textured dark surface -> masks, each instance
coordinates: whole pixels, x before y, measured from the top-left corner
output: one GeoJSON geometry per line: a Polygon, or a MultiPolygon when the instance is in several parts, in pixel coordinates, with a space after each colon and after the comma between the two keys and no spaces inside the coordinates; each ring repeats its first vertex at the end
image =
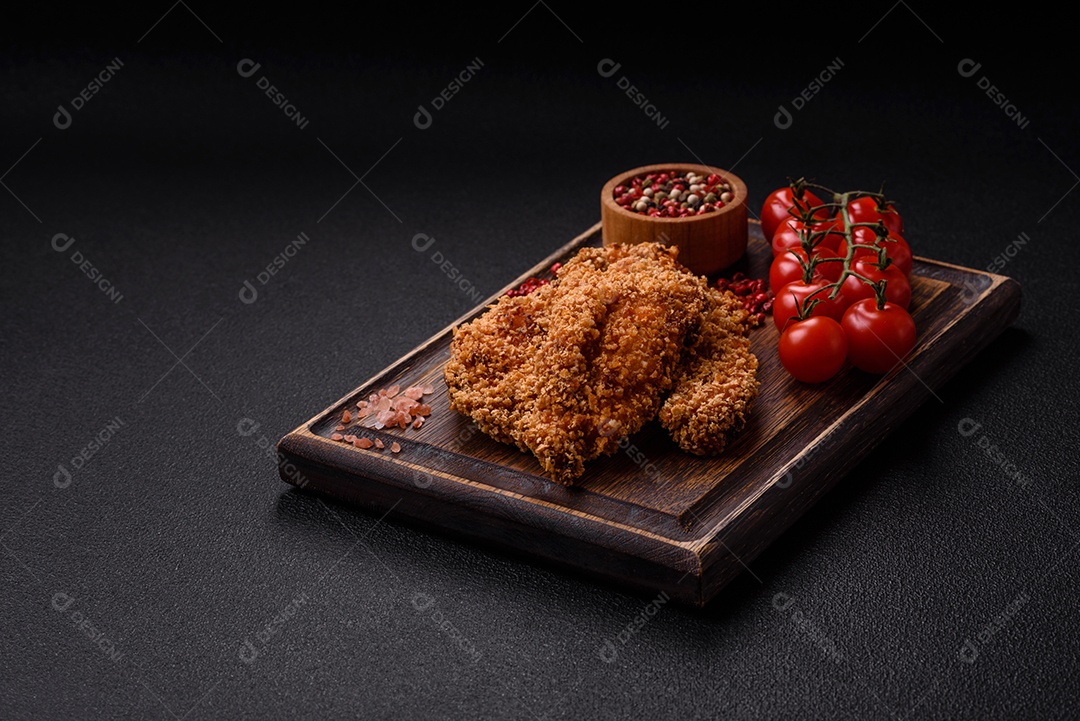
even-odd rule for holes
{"type": "Polygon", "coordinates": [[[596,23],[570,6],[549,3],[425,19],[415,8],[383,8],[355,21],[310,5],[273,18],[263,8],[229,16],[191,4],[140,10],[112,19],[23,11],[5,25],[0,358],[5,462],[0,501],[0,715],[7,717],[185,718],[369,716],[390,718],[847,717],[855,718],[1072,717],[1079,711],[1078,510],[1076,336],[1077,89],[1064,49],[1046,30],[992,17],[992,32],[910,4],[858,6],[825,31],[796,33],[777,9],[710,21],[596,23]],[[597,220],[599,186],[624,168],[696,156],[746,179],[755,206],[788,175],[808,174],[836,188],[887,186],[900,202],[916,253],[981,269],[1014,246],[1001,271],[1024,285],[1024,307],[1014,326],[882,445],[702,613],[665,605],[640,628],[634,621],[652,601],[453,541],[286,489],[258,441],[271,442],[475,304],[429,257],[437,249],[485,296],[597,220]],[[421,131],[411,118],[477,56],[484,66],[421,131]],[[772,117],[838,56],[844,66],[782,131],[772,117]],[[115,57],[124,66],[60,131],[51,119],[115,57]],[[255,85],[263,75],[282,90],[310,123],[298,129],[255,85]],[[627,76],[670,122],[659,129],[616,85],[627,76]],[[265,286],[255,276],[302,231],[311,238],[265,286]],[[1019,128],[976,85],[985,75],[1030,121],[1019,128]],[[80,251],[124,296],[114,304],[70,260],[80,251]],[[120,427],[80,470],[71,461],[111,422],[120,427]],[[251,79],[236,73],[243,57],[263,64],[251,79]],[[596,73],[604,57],[623,64],[610,79],[596,73]],[[970,79],[956,72],[964,57],[983,63],[970,79]],[[246,279],[260,290],[252,305],[237,298],[246,279]],[[425,254],[410,245],[417,232],[437,239],[425,254]],[[58,232],[76,239],[63,253],[49,243],[58,232]],[[245,417],[260,425],[250,436],[237,429],[245,417]]]}

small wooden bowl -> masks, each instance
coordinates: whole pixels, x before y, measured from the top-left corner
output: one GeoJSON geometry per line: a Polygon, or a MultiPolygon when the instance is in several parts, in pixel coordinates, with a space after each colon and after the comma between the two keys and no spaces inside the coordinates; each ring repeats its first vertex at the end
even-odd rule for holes
{"type": "Polygon", "coordinates": [[[623,243],[661,242],[679,247],[678,261],[696,274],[711,276],[732,265],[745,255],[748,240],[747,189],[743,181],[730,172],[704,165],[675,163],[644,166],[616,175],[604,185],[601,194],[602,239],[605,246],[623,243]],[[730,184],[734,199],[718,211],[682,218],[668,218],[652,217],[624,209],[616,203],[613,195],[614,187],[628,184],[635,176],[670,170],[706,175],[713,173],[720,175],[730,184]]]}

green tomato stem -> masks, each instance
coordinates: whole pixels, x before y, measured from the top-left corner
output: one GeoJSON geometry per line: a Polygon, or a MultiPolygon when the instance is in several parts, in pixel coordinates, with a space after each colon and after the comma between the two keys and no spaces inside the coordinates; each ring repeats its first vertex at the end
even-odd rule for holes
{"type": "Polygon", "coordinates": [[[839,294],[844,283],[848,277],[855,277],[873,287],[878,308],[882,309],[886,300],[887,279],[874,281],[852,269],[856,250],[861,249],[873,250],[877,255],[877,267],[883,270],[891,263],[883,246],[854,243],[853,229],[860,227],[873,227],[878,238],[891,242],[896,242],[889,236],[888,229],[882,221],[866,222],[852,222],[848,206],[854,198],[873,197],[879,209],[891,204],[885,197],[883,184],[880,192],[857,190],[838,193],[827,187],[801,178],[790,182],[793,194],[801,199],[806,189],[812,189],[832,197],[833,202],[824,202],[819,206],[807,206],[805,210],[795,213],[795,206],[788,212],[809,227],[814,221],[814,213],[822,209],[838,209],[844,225],[843,232],[847,252],[843,258],[817,259],[812,255],[812,251],[830,231],[812,231],[800,230],[800,243],[810,262],[804,262],[796,255],[804,271],[803,282],[809,284],[817,263],[838,261],[843,263],[843,269],[838,280],[811,293],[803,305],[795,298],[796,309],[799,320],[805,320],[820,301],[815,295],[828,290],[828,299],[835,299],[839,294]]]}

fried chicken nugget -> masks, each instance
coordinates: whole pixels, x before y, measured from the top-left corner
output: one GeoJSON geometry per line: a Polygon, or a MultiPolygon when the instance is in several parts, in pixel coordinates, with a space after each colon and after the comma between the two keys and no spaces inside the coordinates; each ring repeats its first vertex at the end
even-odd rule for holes
{"type": "Polygon", "coordinates": [[[502,298],[482,316],[455,330],[445,374],[452,408],[473,418],[483,432],[533,453],[552,480],[569,485],[582,475],[585,461],[617,451],[619,439],[635,432],[655,416],[681,370],[687,337],[700,326],[710,294],[704,282],[676,264],[676,251],[656,243],[583,249],[560,270],[557,281],[524,297],[502,298]]]}
{"type": "Polygon", "coordinates": [[[710,289],[710,305],[700,331],[687,356],[683,372],[659,413],[660,422],[683,451],[699,455],[716,455],[723,451],[730,436],[744,427],[753,402],[758,395],[757,358],[750,352],[750,342],[746,335],[747,313],[733,294],[710,289]]]}

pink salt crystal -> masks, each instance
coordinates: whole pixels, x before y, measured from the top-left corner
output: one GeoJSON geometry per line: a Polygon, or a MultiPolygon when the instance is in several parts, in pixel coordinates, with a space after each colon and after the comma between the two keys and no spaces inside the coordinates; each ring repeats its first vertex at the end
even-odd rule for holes
{"type": "Polygon", "coordinates": [[[430,405],[426,404],[419,404],[414,410],[415,415],[427,416],[431,414],[432,410],[430,405]]]}
{"type": "Polygon", "coordinates": [[[375,447],[381,450],[385,448],[385,446],[382,440],[377,438],[374,441],[374,443],[375,447]]]}
{"type": "Polygon", "coordinates": [[[416,400],[409,397],[399,397],[394,400],[393,407],[399,411],[409,411],[419,405],[419,404],[416,400]]]}
{"type": "Polygon", "coordinates": [[[433,393],[433,387],[430,385],[425,385],[423,388],[423,394],[425,395],[429,395],[433,393]]]}
{"type": "Polygon", "coordinates": [[[398,394],[400,390],[400,386],[396,384],[390,387],[387,391],[387,395],[392,398],[398,394]]]}
{"type": "Polygon", "coordinates": [[[361,437],[354,440],[354,446],[358,448],[365,449],[371,448],[374,445],[371,439],[365,437],[361,437]]]}
{"type": "Polygon", "coordinates": [[[336,441],[340,441],[344,438],[343,437],[340,433],[333,433],[331,436],[331,440],[336,441]]]}
{"type": "Polygon", "coordinates": [[[420,429],[424,422],[424,418],[421,416],[417,416],[414,420],[412,424],[413,429],[420,429]]]}
{"type": "Polygon", "coordinates": [[[404,395],[407,397],[418,401],[422,397],[424,393],[422,388],[418,386],[411,386],[404,391],[404,395]]]}
{"type": "Polygon", "coordinates": [[[399,453],[401,449],[401,447],[399,443],[395,442],[393,442],[391,446],[391,449],[392,453],[399,453]]]}

